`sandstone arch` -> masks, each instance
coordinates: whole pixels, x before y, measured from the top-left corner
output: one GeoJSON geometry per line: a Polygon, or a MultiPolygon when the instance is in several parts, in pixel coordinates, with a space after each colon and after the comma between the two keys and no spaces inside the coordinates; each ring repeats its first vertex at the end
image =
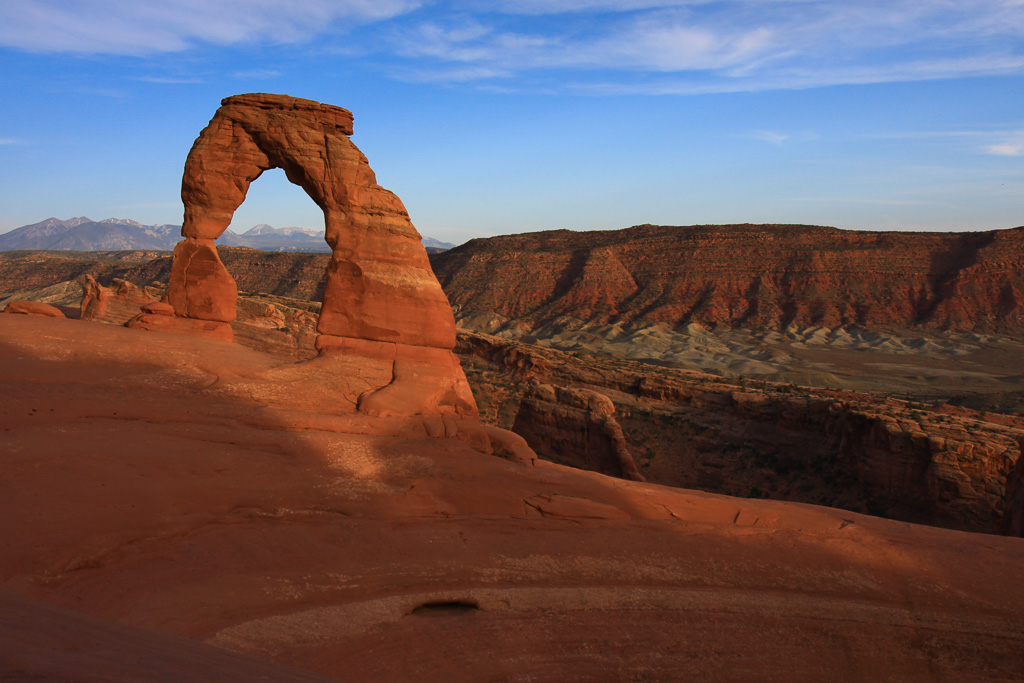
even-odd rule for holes
{"type": "Polygon", "coordinates": [[[351,141],[353,114],[342,108],[283,95],[245,94],[227,98],[195,142],[187,158],[182,183],[182,198],[185,208],[182,243],[176,248],[169,301],[181,317],[230,322],[234,317],[235,292],[231,278],[217,256],[212,242],[224,232],[254,179],[267,169],[282,168],[290,181],[300,186],[324,212],[327,241],[333,249],[318,332],[326,335],[451,349],[454,345],[454,321],[448,301],[431,270],[427,255],[399,197],[379,186],[365,156],[351,141]]]}
{"type": "Polygon", "coordinates": [[[455,343],[455,322],[449,303],[430,267],[428,257],[399,197],[379,186],[365,156],[351,141],[353,114],[342,108],[290,96],[258,93],[227,97],[195,142],[185,162],[181,194],[185,209],[181,242],[175,247],[168,297],[180,328],[207,333],[212,325],[230,336],[229,324],[235,317],[237,286],[218,256],[213,240],[223,234],[253,181],[267,169],[282,168],[291,182],[300,185],[325,214],[326,239],[333,253],[328,269],[317,342],[321,354],[357,358],[359,381],[370,378],[353,401],[365,412],[401,414],[448,412],[474,416],[477,409],[457,359],[451,351],[455,343]]]}

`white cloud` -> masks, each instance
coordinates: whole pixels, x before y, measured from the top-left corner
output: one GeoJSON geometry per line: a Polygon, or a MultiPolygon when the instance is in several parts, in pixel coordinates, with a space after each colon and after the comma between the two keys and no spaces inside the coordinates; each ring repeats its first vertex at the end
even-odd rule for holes
{"type": "Polygon", "coordinates": [[[990,145],[983,148],[986,153],[1001,156],[1024,156],[1024,143],[1005,143],[1003,144],[990,145]]]}
{"type": "Polygon", "coordinates": [[[1001,156],[1024,156],[1024,131],[1020,130],[940,130],[904,132],[877,134],[870,137],[885,139],[956,139],[961,138],[971,140],[970,151],[975,152],[979,150],[986,154],[1001,156]],[[979,142],[989,141],[998,140],[1000,142],[992,142],[978,146],[979,142]]]}
{"type": "Polygon", "coordinates": [[[0,146],[21,144],[18,140],[10,138],[0,138],[0,146]]]}
{"type": "Polygon", "coordinates": [[[752,137],[756,140],[763,141],[776,146],[780,146],[791,138],[789,135],[771,131],[757,131],[752,134],[752,137]]]}
{"type": "Polygon", "coordinates": [[[591,12],[623,12],[648,9],[685,6],[690,5],[707,4],[713,0],[498,0],[500,1],[466,3],[478,9],[486,9],[514,14],[534,15],[591,12]]]}
{"type": "Polygon", "coordinates": [[[435,82],[477,82],[481,87],[550,88],[586,93],[690,94],[752,91],[1024,73],[1024,4],[1019,0],[453,0],[164,0],[1,0],[0,5],[0,45],[41,52],[146,55],[185,50],[198,45],[228,46],[255,43],[306,43],[311,51],[337,58],[374,60],[372,67],[405,79],[435,82]],[[342,30],[391,19],[384,30],[346,32],[346,41],[332,39],[342,30]]]}
{"type": "MultiPolygon", "coordinates": [[[[1024,10],[1017,0],[976,0],[958,3],[944,0],[862,0],[835,2],[823,0],[553,0],[506,0],[496,3],[471,2],[468,6],[491,10],[468,21],[463,15],[447,26],[443,17],[400,32],[396,42],[407,56],[434,58],[438,67],[455,62],[477,67],[485,80],[488,67],[516,75],[557,69],[581,72],[567,88],[596,93],[696,93],[808,88],[826,85],[875,83],[1024,73],[1024,10]],[[504,18],[499,12],[566,15],[530,23],[504,18]]],[[[431,65],[417,64],[422,71],[431,65]]]]}
{"type": "Polygon", "coordinates": [[[484,79],[507,78],[513,76],[512,72],[494,68],[469,66],[465,67],[457,67],[431,70],[409,69],[394,70],[391,75],[399,80],[418,83],[457,83],[473,81],[484,79]]]}
{"type": "Polygon", "coordinates": [[[306,40],[328,29],[341,20],[364,22],[391,18],[416,8],[420,0],[305,0],[299,3],[288,0],[162,0],[158,3],[140,0],[5,0],[0,5],[0,45],[33,51],[101,54],[142,55],[183,50],[198,43],[228,45],[254,41],[295,42],[306,40]]]}

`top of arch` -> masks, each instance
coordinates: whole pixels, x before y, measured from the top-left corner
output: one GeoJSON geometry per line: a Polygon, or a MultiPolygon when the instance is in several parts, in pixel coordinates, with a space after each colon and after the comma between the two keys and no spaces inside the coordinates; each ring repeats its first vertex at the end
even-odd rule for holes
{"type": "Polygon", "coordinates": [[[321,126],[334,128],[339,132],[349,136],[353,135],[353,114],[348,110],[337,106],[325,104],[311,100],[279,94],[261,93],[245,93],[224,98],[221,102],[222,107],[256,109],[281,112],[293,112],[298,115],[311,115],[321,126]]]}

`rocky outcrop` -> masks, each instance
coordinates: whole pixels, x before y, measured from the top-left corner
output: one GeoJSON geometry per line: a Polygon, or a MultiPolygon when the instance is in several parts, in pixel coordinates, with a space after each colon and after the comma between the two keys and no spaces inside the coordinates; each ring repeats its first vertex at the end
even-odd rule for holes
{"type": "Polygon", "coordinates": [[[1024,439],[1020,439],[1018,446],[1020,455],[1017,459],[1016,465],[1011,471],[1008,477],[1005,496],[1003,522],[1001,530],[1005,535],[1024,537],[1024,439]]]}
{"type": "Polygon", "coordinates": [[[9,302],[3,310],[3,313],[60,318],[66,317],[60,309],[54,306],[39,302],[18,300],[9,302]]]}
{"type": "Polygon", "coordinates": [[[1024,329],[1024,228],[964,233],[867,232],[801,225],[743,225],[678,227],[645,225],[617,231],[574,232],[563,230],[473,240],[430,259],[462,325],[485,332],[508,330],[527,332],[548,321],[567,316],[582,324],[631,323],[699,324],[713,327],[781,330],[789,326],[921,327],[948,330],[986,330],[1019,333],[1024,329]]]}
{"type": "MultiPolygon", "coordinates": [[[[253,180],[267,169],[280,168],[324,211],[327,243],[332,247],[318,324],[317,350],[340,363],[339,371],[372,378],[357,397],[358,410],[372,414],[452,412],[464,416],[476,415],[475,403],[452,349],[455,342],[454,320],[447,300],[431,270],[421,239],[397,196],[378,185],[367,159],[350,140],[353,116],[346,109],[282,95],[248,94],[226,98],[187,156],[182,183],[182,197],[185,207],[183,239],[175,248],[167,297],[182,325],[193,331],[197,320],[228,335],[236,315],[237,286],[220,257],[213,241],[224,233],[253,180]],[[350,367],[359,359],[361,368],[350,367]]],[[[156,324],[170,328],[176,323],[144,315],[132,323],[140,327],[156,324]]]]}
{"type": "Polygon", "coordinates": [[[140,313],[144,307],[159,301],[158,292],[150,288],[140,287],[126,280],[114,278],[109,287],[100,284],[90,273],[79,279],[83,292],[80,308],[80,318],[87,320],[92,320],[116,324],[123,324],[140,313]]]}
{"type": "Polygon", "coordinates": [[[552,461],[636,481],[644,481],[633,459],[620,426],[614,417],[615,406],[609,398],[592,390],[549,385],[533,380],[523,395],[512,431],[521,435],[538,455],[552,461]]]}

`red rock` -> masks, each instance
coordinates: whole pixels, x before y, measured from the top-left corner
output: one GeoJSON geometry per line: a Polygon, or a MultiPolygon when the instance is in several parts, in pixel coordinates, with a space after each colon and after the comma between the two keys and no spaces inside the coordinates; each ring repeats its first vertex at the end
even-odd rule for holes
{"type": "Polygon", "coordinates": [[[549,385],[532,380],[522,399],[512,430],[523,437],[528,445],[540,456],[552,461],[636,481],[645,481],[636,465],[621,428],[614,416],[615,406],[607,396],[592,390],[549,385]]]}
{"type": "Polygon", "coordinates": [[[134,628],[0,591],[0,675],[9,680],[44,682],[89,681],[108,683],[171,682],[209,683],[216,681],[258,680],[300,683],[327,683],[331,680],[308,672],[235,654],[188,639],[153,630],[134,628]]]}
{"type": "MultiPolygon", "coordinates": [[[[743,496],[756,489],[771,497],[883,514],[895,519],[986,533],[1024,534],[1024,418],[983,414],[965,409],[925,407],[866,393],[800,388],[806,395],[792,395],[790,385],[753,381],[743,390],[737,390],[738,380],[664,368],[655,376],[647,366],[598,358],[578,359],[567,353],[462,330],[456,350],[472,373],[475,392],[500,405],[518,405],[514,420],[504,424],[521,433],[537,452],[550,460],[621,477],[614,454],[616,434],[602,431],[601,419],[610,409],[577,394],[584,385],[586,395],[603,392],[614,397],[623,443],[649,482],[743,496]],[[498,376],[481,375],[483,367],[498,376]]],[[[485,411],[485,419],[495,422],[496,414],[485,411]]]]}
{"type": "Polygon", "coordinates": [[[451,350],[331,336],[321,334],[317,339],[317,347],[321,355],[338,363],[356,364],[349,370],[341,372],[371,379],[367,390],[358,396],[357,403],[359,411],[376,416],[416,415],[449,412],[468,417],[476,417],[476,405],[457,358],[451,350]]]}
{"type": "Polygon", "coordinates": [[[143,313],[156,315],[169,316],[174,316],[174,308],[170,304],[162,302],[153,302],[141,306],[141,310],[143,313]]]}
{"type": "Polygon", "coordinates": [[[958,680],[1019,678],[1024,639],[1024,540],[911,525],[824,507],[735,498],[615,479],[542,461],[526,467],[472,448],[472,425],[450,415],[385,419],[346,411],[328,400],[340,390],[338,377],[323,370],[333,357],[293,364],[226,342],[39,317],[9,316],[0,327],[0,464],[0,581],[5,591],[77,614],[32,610],[5,599],[0,607],[0,677],[63,680],[303,680],[285,665],[346,681],[437,680],[958,680]],[[186,647],[181,636],[221,648],[186,647]]]}
{"type": "MultiPolygon", "coordinates": [[[[399,198],[379,185],[363,153],[347,138],[352,132],[352,113],[340,108],[282,95],[252,94],[226,98],[189,153],[182,182],[182,198],[185,205],[184,239],[175,249],[167,299],[178,316],[194,320],[230,322],[237,317],[237,286],[221,261],[213,242],[227,227],[235,210],[243,202],[250,183],[267,169],[279,167],[324,210],[327,242],[332,248],[317,328],[321,338],[316,347],[333,360],[319,364],[346,378],[345,401],[354,401],[360,411],[373,415],[415,415],[450,412],[474,418],[477,409],[460,365],[451,351],[455,343],[454,319],[446,298],[430,268],[425,249],[399,198]]],[[[157,324],[143,316],[130,326],[151,329],[157,324]]]]}
{"type": "Polygon", "coordinates": [[[175,247],[168,293],[168,302],[181,317],[224,322],[232,322],[236,316],[237,285],[221,261],[212,239],[196,239],[188,237],[175,247]]]}
{"type": "Polygon", "coordinates": [[[43,303],[31,301],[19,301],[10,301],[2,312],[10,314],[16,314],[47,317],[62,318],[66,317],[60,309],[54,306],[43,303]]]}
{"type": "MultiPolygon", "coordinates": [[[[250,183],[266,169],[282,167],[291,181],[301,186],[325,213],[326,239],[333,249],[318,330],[328,335],[451,349],[454,345],[454,321],[446,298],[433,274],[419,236],[399,198],[378,185],[365,157],[348,137],[352,132],[352,114],[341,108],[282,95],[250,94],[226,98],[210,123],[197,140],[187,158],[182,185],[185,219],[182,234],[189,240],[211,240],[220,236],[244,198],[250,183]]],[[[192,310],[185,304],[191,275],[179,268],[180,277],[172,277],[170,301],[181,316],[228,320],[226,312],[214,318],[206,310],[192,310]]]]}
{"type": "Polygon", "coordinates": [[[139,314],[143,307],[157,302],[156,298],[145,289],[123,279],[115,278],[111,280],[112,287],[107,287],[98,283],[90,273],[78,280],[83,289],[83,296],[80,307],[80,319],[120,324],[139,314]]]}
{"type": "Polygon", "coordinates": [[[430,258],[461,322],[497,316],[493,329],[472,326],[482,332],[494,332],[498,327],[530,329],[563,315],[588,324],[639,322],[781,330],[791,324],[801,326],[922,327],[955,330],[990,330],[1017,333],[1024,329],[1024,228],[983,232],[945,233],[872,232],[799,225],[642,226],[622,230],[578,232],[563,230],[477,239],[430,258]]]}
{"type": "Polygon", "coordinates": [[[227,341],[232,341],[234,337],[232,328],[229,324],[217,321],[185,318],[170,316],[163,312],[155,313],[141,313],[126,322],[124,326],[133,329],[192,335],[227,341]]]}

